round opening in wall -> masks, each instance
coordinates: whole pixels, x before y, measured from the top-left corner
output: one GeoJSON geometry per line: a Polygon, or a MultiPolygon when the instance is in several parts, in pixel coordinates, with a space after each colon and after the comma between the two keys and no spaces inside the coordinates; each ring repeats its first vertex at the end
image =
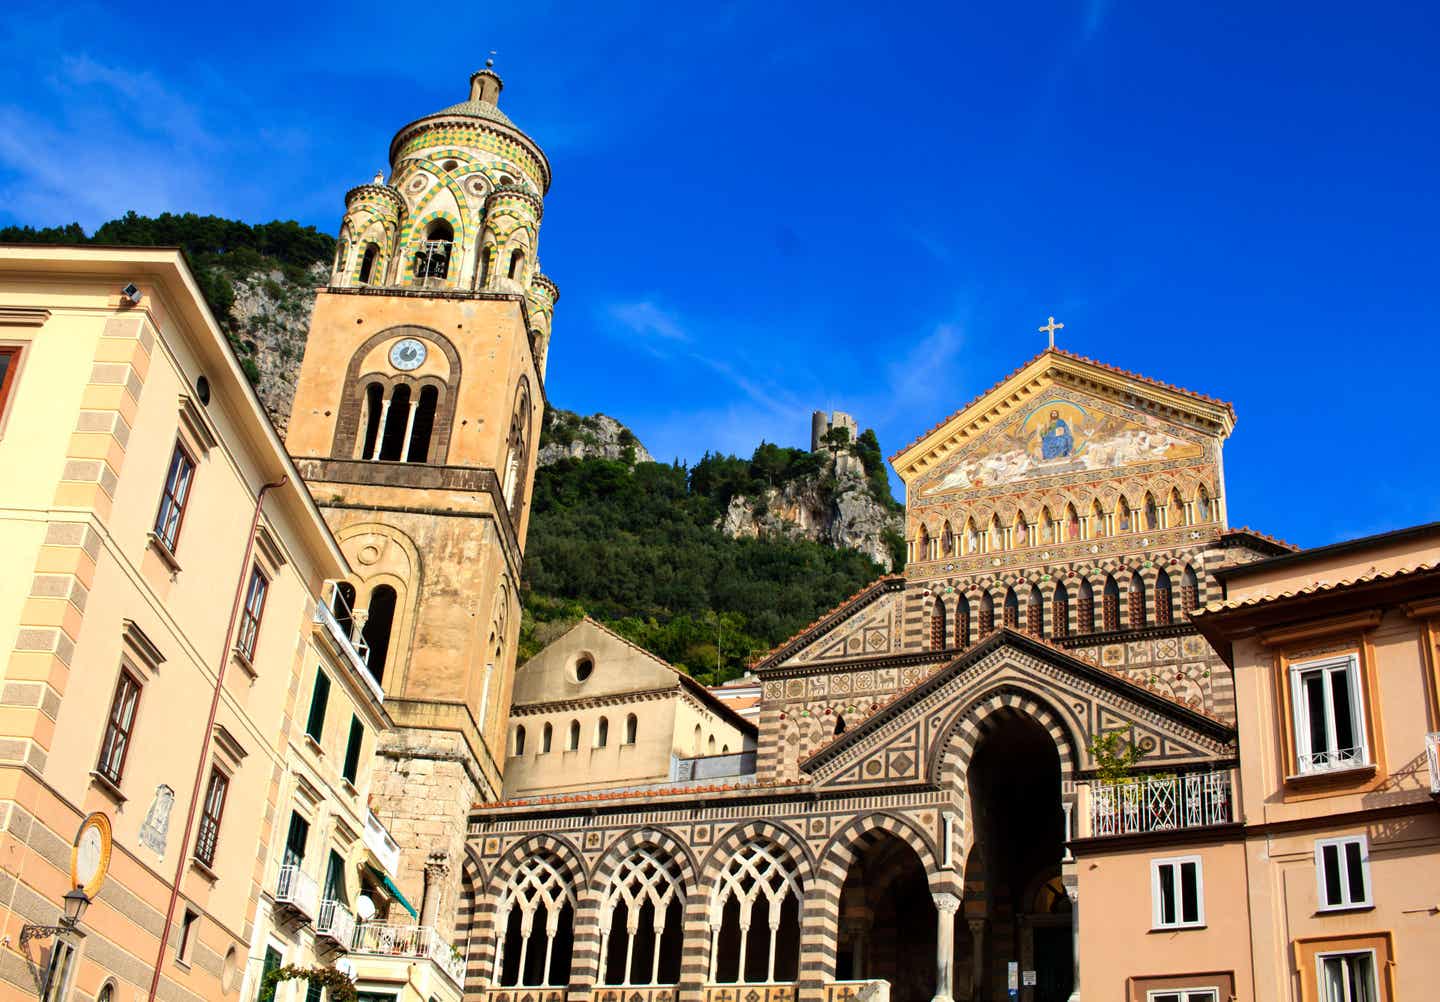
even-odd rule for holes
{"type": "Polygon", "coordinates": [[[582,654],[575,660],[572,670],[574,681],[578,683],[584,683],[593,673],[595,665],[593,656],[586,654],[582,654]]]}
{"type": "Polygon", "coordinates": [[[453,172],[458,166],[458,162],[452,159],[444,162],[443,165],[443,169],[448,172],[453,172]]]}
{"type": "Polygon", "coordinates": [[[208,405],[211,395],[209,380],[203,374],[197,377],[195,385],[197,397],[202,405],[208,405]]]}

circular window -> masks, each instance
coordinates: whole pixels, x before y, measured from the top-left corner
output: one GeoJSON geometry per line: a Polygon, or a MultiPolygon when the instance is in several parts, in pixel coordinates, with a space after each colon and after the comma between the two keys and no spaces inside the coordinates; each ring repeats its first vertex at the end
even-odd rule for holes
{"type": "Polygon", "coordinates": [[[578,656],[572,667],[572,675],[575,682],[583,684],[593,673],[595,665],[593,656],[586,653],[578,656]]]}
{"type": "Polygon", "coordinates": [[[458,166],[458,162],[452,159],[444,162],[443,167],[446,172],[453,172],[458,166]]]}
{"type": "Polygon", "coordinates": [[[228,992],[234,990],[239,987],[239,971],[240,965],[238,949],[232,944],[225,955],[222,966],[221,983],[224,990],[228,992]]]}
{"type": "Polygon", "coordinates": [[[200,374],[196,381],[196,391],[198,399],[202,405],[208,405],[211,394],[210,384],[206,376],[200,374]]]}

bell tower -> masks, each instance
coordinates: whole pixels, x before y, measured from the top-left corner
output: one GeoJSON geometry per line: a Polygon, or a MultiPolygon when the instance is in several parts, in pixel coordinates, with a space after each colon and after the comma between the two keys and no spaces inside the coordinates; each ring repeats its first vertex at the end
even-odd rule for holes
{"type": "Polygon", "coordinates": [[[348,191],[331,282],[317,297],[288,432],[288,446],[356,574],[337,590],[337,616],[350,624],[396,727],[382,739],[372,808],[402,847],[400,887],[415,902],[426,901],[426,920],[448,933],[454,905],[453,888],[426,886],[425,872],[442,860],[458,872],[470,804],[499,796],[505,749],[505,727],[520,623],[519,582],[544,395],[543,382],[557,288],[539,269],[538,235],[551,169],[542,149],[498,108],[501,79],[489,65],[471,77],[469,99],[404,125],[390,144],[390,174],[348,191]]]}

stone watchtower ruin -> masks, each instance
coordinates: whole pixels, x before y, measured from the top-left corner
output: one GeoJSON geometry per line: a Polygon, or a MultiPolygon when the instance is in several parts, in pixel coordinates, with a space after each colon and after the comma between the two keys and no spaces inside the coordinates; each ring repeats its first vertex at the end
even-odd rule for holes
{"type": "Polygon", "coordinates": [[[286,442],[355,573],[337,589],[336,604],[349,619],[396,726],[382,744],[371,807],[402,847],[399,885],[422,909],[421,920],[447,934],[453,927],[468,809],[500,793],[505,729],[520,623],[519,582],[544,396],[543,383],[557,288],[539,269],[538,237],[551,166],[541,148],[497,107],[502,81],[488,65],[471,77],[469,98],[403,126],[389,145],[390,172],[349,190],[330,284],[318,293],[286,442]]]}
{"type": "MultiPolygon", "coordinates": [[[[826,440],[826,436],[834,430],[843,429],[849,433],[848,441],[853,444],[858,438],[858,426],[853,416],[841,411],[833,411],[828,415],[822,409],[812,412],[811,438],[810,447],[811,452],[826,452],[831,450],[831,446],[826,440]]],[[[858,457],[845,451],[835,455],[835,473],[852,472],[863,475],[863,465],[858,457]]]]}

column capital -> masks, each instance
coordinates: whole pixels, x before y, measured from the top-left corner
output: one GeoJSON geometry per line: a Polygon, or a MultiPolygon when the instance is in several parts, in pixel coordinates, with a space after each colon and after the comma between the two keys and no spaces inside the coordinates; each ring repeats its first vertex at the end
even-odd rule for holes
{"type": "Polygon", "coordinates": [[[950,892],[933,892],[932,897],[937,911],[954,916],[958,912],[961,902],[960,897],[950,892]]]}
{"type": "Polygon", "coordinates": [[[973,935],[981,935],[984,931],[988,919],[983,918],[971,918],[966,921],[973,935]]]}

